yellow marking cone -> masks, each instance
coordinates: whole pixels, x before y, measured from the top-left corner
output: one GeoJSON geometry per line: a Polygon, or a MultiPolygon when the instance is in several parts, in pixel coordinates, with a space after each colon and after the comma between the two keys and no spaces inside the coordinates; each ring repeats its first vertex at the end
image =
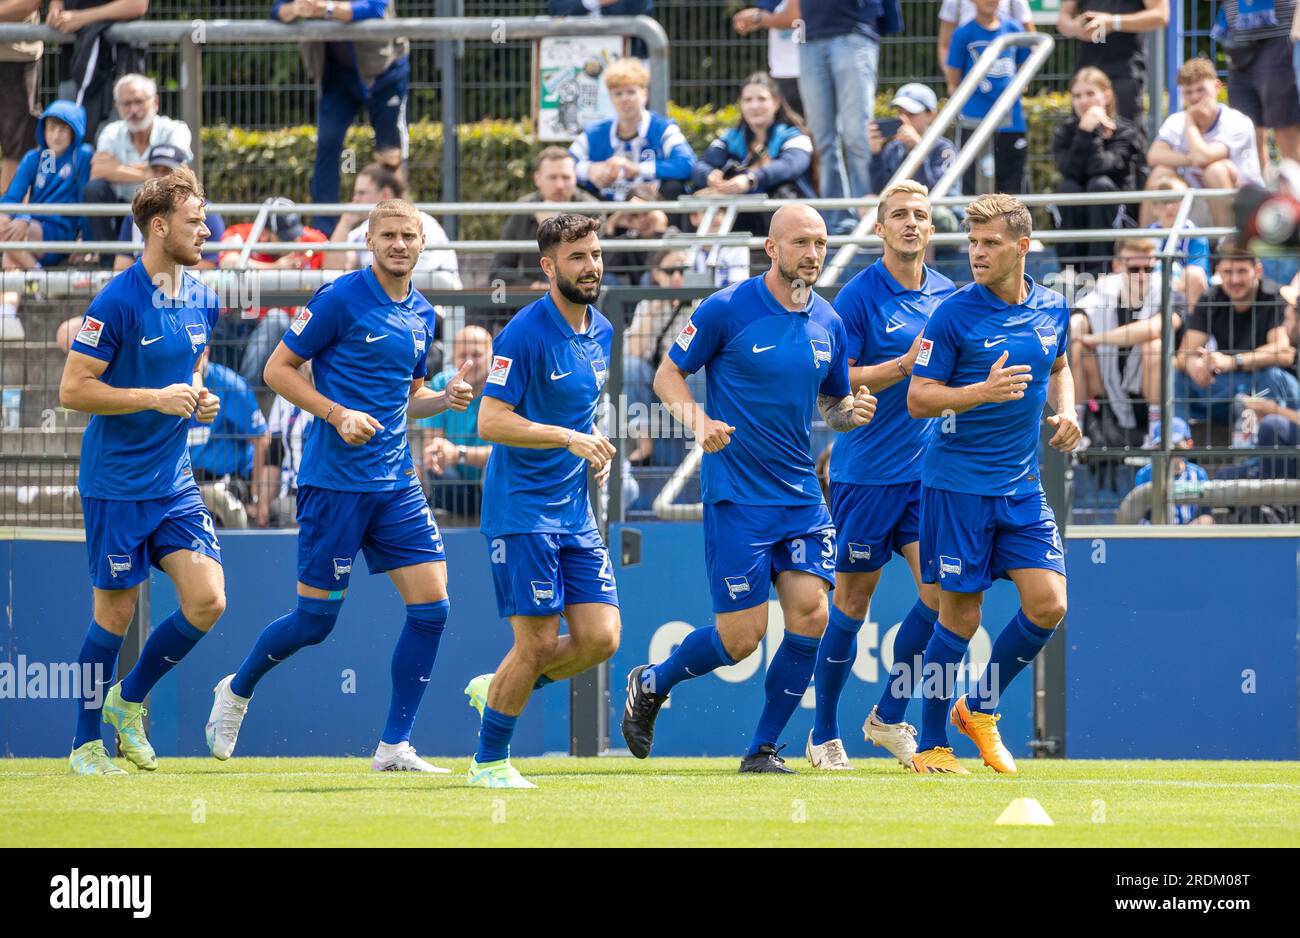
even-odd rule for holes
{"type": "Polygon", "coordinates": [[[995,825],[1014,826],[1053,826],[1053,821],[1036,799],[1024,797],[1014,799],[996,820],[995,825]]]}

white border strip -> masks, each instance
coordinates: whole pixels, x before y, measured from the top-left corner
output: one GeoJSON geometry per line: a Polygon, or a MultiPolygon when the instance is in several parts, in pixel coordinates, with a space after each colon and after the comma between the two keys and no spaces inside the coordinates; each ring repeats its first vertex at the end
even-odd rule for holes
{"type": "Polygon", "coordinates": [[[1279,525],[1252,524],[1247,525],[1081,525],[1068,527],[1065,536],[1066,541],[1103,538],[1150,539],[1173,538],[1198,539],[1285,538],[1300,538],[1300,525],[1291,524],[1279,525]]]}

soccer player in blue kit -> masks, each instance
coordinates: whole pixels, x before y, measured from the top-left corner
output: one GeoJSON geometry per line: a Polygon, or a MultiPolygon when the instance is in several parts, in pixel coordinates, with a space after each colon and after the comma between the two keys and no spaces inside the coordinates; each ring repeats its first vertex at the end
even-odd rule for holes
{"type": "Polygon", "coordinates": [[[302,648],[325,641],[339,616],[357,552],[363,550],[370,574],[387,572],[406,605],[406,619],[391,659],[392,694],[388,718],[371,764],[375,771],[447,772],[420,759],[409,741],[417,709],[428,684],[449,610],[443,542],[415,472],[406,433],[408,417],[429,417],[448,408],[463,412],[473,399],[462,369],[441,393],[425,386],[428,345],[437,317],[429,302],[411,286],[411,276],[425,243],[419,215],[410,203],[396,199],[379,202],[370,212],[367,241],[373,264],[320,287],[298,315],[264,368],[265,383],[292,404],[315,416],[304,449],[298,480],[297,511],[299,525],[297,606],[265,628],[237,672],[218,681],[206,732],[211,755],[222,760],[230,758],[257,682],[271,669],[302,648]],[[310,359],[312,380],[298,370],[310,359]]]}
{"type": "Polygon", "coordinates": [[[155,771],[158,761],[142,727],[147,692],[208,633],[225,608],[224,576],[214,526],[193,477],[186,439],[192,416],[209,425],[219,412],[219,398],[203,388],[198,365],[220,311],[216,295],[183,269],[198,264],[206,237],[202,191],[193,173],[183,167],[167,177],[147,180],[132,200],[132,216],[146,239],[142,258],[116,277],[95,297],[73,342],[59,388],[62,406],[92,415],[83,437],[79,479],[93,592],[93,619],[78,657],[79,671],[110,675],[136,606],[139,585],[156,565],[173,580],[181,606],[151,632],[134,668],[100,700],[101,684],[82,688],[70,761],[71,772],[90,775],[126,774],[110,761],[101,738],[100,719],[114,726],[121,752],[137,769],[155,771]]]}
{"type": "Polygon", "coordinates": [[[700,303],[656,373],[655,390],[676,418],[692,430],[704,453],[702,478],[707,576],[716,615],[715,626],[693,630],[664,663],[638,666],[630,672],[622,732],[634,757],[649,756],[656,716],[674,685],[746,658],[760,645],[767,631],[769,591],[774,582],[785,619],[785,635],[767,670],[765,705],[740,772],[790,773],[775,744],[811,680],[818,644],[828,620],[826,593],[834,582],[835,532],[815,475],[810,436],[814,404],[834,431],[854,431],[870,422],[877,402],[864,385],[851,394],[847,362],[850,350],[843,322],[830,305],[811,290],[824,262],[828,234],[822,216],[807,206],[792,203],[774,213],[765,247],[772,263],[767,273],[726,288],[700,303]],[[707,412],[693,400],[685,377],[705,366],[707,412]]]}
{"type": "Polygon", "coordinates": [[[850,385],[871,387],[879,402],[870,428],[836,439],[830,459],[830,507],[837,534],[836,588],[814,671],[816,714],[805,752],[814,769],[851,770],[838,726],[838,703],[857,653],[857,638],[885,565],[896,552],[905,559],[918,585],[918,600],[901,623],[893,644],[893,665],[879,699],[863,725],[864,736],[909,767],[916,747],[915,729],[904,721],[918,663],[938,617],[939,588],[921,582],[919,536],[921,463],[936,421],[912,419],[907,410],[907,383],[920,346],[922,332],[932,312],[955,288],[950,280],[924,264],[925,251],[934,232],[927,187],[909,179],[882,192],[875,232],[884,242],[883,256],[847,283],[834,302],[847,332],[850,385]]]}
{"type": "Polygon", "coordinates": [[[594,306],[604,271],[596,218],[562,213],[543,222],[538,228],[539,263],[551,286],[545,296],[520,310],[494,340],[492,362],[480,406],[478,436],[494,445],[485,471],[481,530],[487,539],[499,614],[510,620],[515,642],[494,674],[476,677],[465,691],[482,718],[478,747],[467,772],[470,786],[490,788],[535,788],[509,762],[509,746],[516,723],[534,689],[573,676],[609,658],[617,650],[621,626],[616,586],[609,554],[597,529],[588,494],[588,466],[603,485],[616,449],[596,428],[597,406],[607,379],[613,333],[611,322],[594,306]],[[568,635],[559,635],[561,614],[567,623],[568,635]]]}
{"type": "Polygon", "coordinates": [[[997,702],[1007,686],[1039,653],[1067,612],[1063,545],[1039,478],[1038,441],[1045,402],[1056,412],[1045,419],[1055,429],[1049,445],[1070,453],[1081,439],[1067,354],[1069,310],[1066,299],[1024,275],[1032,227],[1030,211],[1014,197],[995,193],[975,200],[966,209],[973,283],[953,293],[931,316],[920,346],[908,392],[908,409],[915,418],[943,418],[926,452],[922,473],[921,544],[922,580],[940,586],[939,619],[924,653],[921,735],[911,764],[914,772],[967,774],[947,744],[945,718],[974,741],[985,764],[1001,773],[1015,773],[1016,764],[997,731],[997,702]],[[998,576],[1010,579],[1018,590],[1022,608],[996,638],[985,676],[949,709],[957,669],[980,623],[983,594],[998,576]]]}

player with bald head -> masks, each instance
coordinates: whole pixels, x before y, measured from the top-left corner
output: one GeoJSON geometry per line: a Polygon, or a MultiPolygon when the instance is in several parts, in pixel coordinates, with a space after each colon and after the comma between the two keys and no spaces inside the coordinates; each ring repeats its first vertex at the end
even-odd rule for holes
{"type": "Polygon", "coordinates": [[[831,306],[812,289],[825,261],[828,231],[820,214],[805,205],[791,203],[774,213],[764,247],[772,263],[764,274],[728,287],[704,300],[679,334],[656,374],[655,389],[674,416],[693,432],[703,449],[702,480],[707,577],[716,616],[714,625],[693,631],[665,662],[632,669],[621,730],[634,757],[649,755],[656,716],[674,685],[746,658],[758,647],[767,633],[769,592],[774,585],[784,613],[785,634],[768,667],[764,707],[740,772],[790,773],[775,744],[809,685],[819,642],[828,620],[827,592],[834,583],[835,532],[815,474],[810,432],[814,405],[836,432],[857,432],[872,419],[876,402],[865,385],[852,392],[847,367],[849,352],[844,324],[831,306]],[[707,411],[695,402],[685,378],[705,367],[707,411]]]}

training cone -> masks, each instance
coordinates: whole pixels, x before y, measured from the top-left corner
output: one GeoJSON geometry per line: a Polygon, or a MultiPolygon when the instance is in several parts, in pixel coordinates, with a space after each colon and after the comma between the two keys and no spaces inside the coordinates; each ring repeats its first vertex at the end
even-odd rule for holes
{"type": "Polygon", "coordinates": [[[1053,826],[1054,822],[1039,803],[1034,798],[1018,798],[1013,800],[996,820],[995,825],[1016,826],[1053,826]]]}

